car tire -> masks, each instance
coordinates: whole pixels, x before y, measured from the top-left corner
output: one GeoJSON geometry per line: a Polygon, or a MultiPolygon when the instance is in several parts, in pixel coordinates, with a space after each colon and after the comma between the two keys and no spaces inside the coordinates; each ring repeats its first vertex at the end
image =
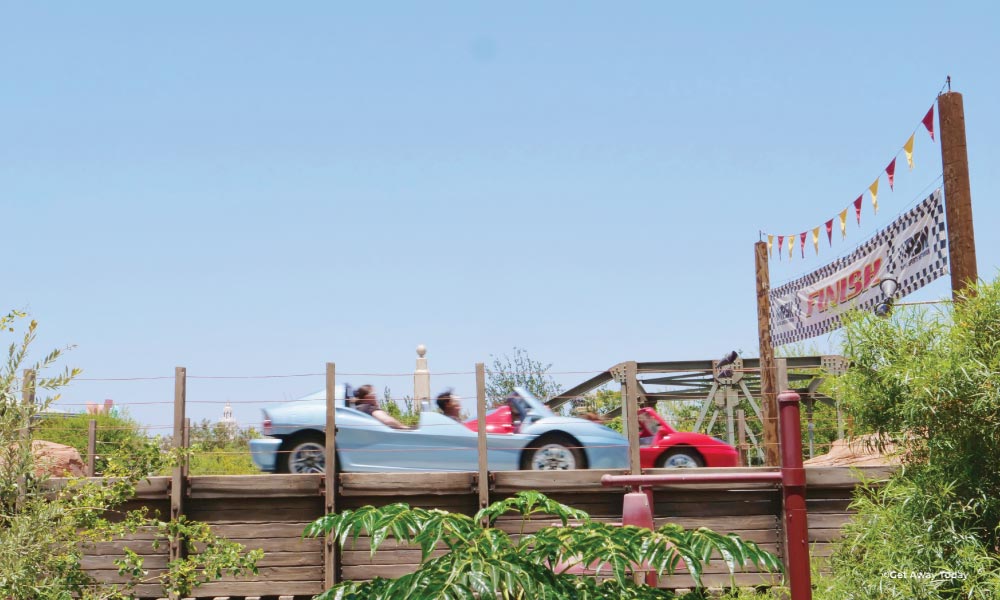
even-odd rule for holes
{"type": "Polygon", "coordinates": [[[522,453],[521,470],[562,470],[583,469],[587,468],[586,456],[580,443],[570,436],[559,434],[549,434],[541,437],[531,443],[522,453]]]}
{"type": "Polygon", "coordinates": [[[317,432],[299,434],[285,440],[280,448],[276,463],[276,473],[296,474],[325,473],[325,436],[317,432]]]}
{"type": "Polygon", "coordinates": [[[705,466],[703,459],[696,450],[688,448],[675,448],[660,455],[656,462],[656,468],[699,468],[705,466]]]}

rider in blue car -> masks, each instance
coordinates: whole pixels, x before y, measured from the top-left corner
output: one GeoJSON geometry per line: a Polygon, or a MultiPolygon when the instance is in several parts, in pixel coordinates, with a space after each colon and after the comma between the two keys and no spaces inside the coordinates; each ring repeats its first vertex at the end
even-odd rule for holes
{"type": "Polygon", "coordinates": [[[372,386],[367,384],[359,387],[354,393],[354,408],[359,411],[371,416],[393,429],[410,430],[415,428],[404,425],[380,408],[372,386]]]}

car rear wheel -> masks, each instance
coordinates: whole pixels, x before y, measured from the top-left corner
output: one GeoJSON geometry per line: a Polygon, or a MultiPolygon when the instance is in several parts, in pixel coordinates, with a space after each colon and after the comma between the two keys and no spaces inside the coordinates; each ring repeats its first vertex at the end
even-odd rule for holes
{"type": "Polygon", "coordinates": [[[583,469],[587,468],[586,457],[579,443],[568,436],[560,435],[547,435],[533,442],[522,454],[521,470],[564,470],[583,469]]]}
{"type": "Polygon", "coordinates": [[[302,474],[307,473],[325,473],[325,437],[318,433],[299,434],[285,441],[280,448],[277,463],[277,472],[282,473],[302,474]]]}
{"type": "Polygon", "coordinates": [[[701,456],[694,449],[673,449],[662,454],[658,459],[656,463],[656,468],[698,468],[704,466],[704,462],[701,456]]]}

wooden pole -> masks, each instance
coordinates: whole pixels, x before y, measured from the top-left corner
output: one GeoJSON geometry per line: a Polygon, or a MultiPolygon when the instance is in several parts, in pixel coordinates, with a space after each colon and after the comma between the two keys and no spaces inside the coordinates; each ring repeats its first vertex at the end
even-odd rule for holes
{"type": "Polygon", "coordinates": [[[771,336],[770,315],[770,298],[769,268],[766,242],[761,241],[755,244],[755,263],[758,318],[758,331],[760,351],[760,376],[761,382],[763,442],[765,457],[765,466],[780,466],[780,451],[778,437],[778,418],[776,370],[771,336]]]}
{"type": "MultiPolygon", "coordinates": [[[[190,437],[191,421],[189,417],[185,417],[184,422],[182,446],[183,448],[187,449],[191,447],[190,437]]],[[[183,481],[186,483],[190,474],[190,460],[186,460],[181,463],[183,481]]]]}
{"type": "Polygon", "coordinates": [[[88,477],[95,477],[96,473],[96,432],[97,420],[91,419],[88,423],[88,438],[87,453],[88,457],[87,470],[88,477]]]}
{"type": "Polygon", "coordinates": [[[639,448],[639,429],[637,412],[638,408],[638,392],[637,365],[636,361],[627,361],[625,367],[625,384],[623,390],[623,404],[625,411],[627,437],[629,446],[629,466],[630,474],[636,475],[641,474],[641,466],[639,448]]]}
{"type": "MultiPolygon", "coordinates": [[[[336,446],[335,442],[336,430],[336,372],[335,363],[329,362],[326,365],[326,416],[325,439],[325,465],[324,482],[325,514],[334,514],[336,510],[337,475],[336,464],[336,446]]],[[[339,579],[338,549],[336,537],[328,533],[324,541],[324,579],[325,589],[329,589],[337,583],[339,579]]]]}
{"type": "Polygon", "coordinates": [[[746,445],[746,424],[745,411],[739,408],[736,412],[738,436],[739,466],[743,467],[747,466],[746,445]]]}
{"type": "Polygon", "coordinates": [[[477,442],[478,452],[478,500],[480,509],[485,508],[489,503],[488,450],[486,432],[486,404],[485,371],[484,363],[475,363],[477,405],[477,426],[478,438],[477,442]]]}
{"type": "MultiPolygon", "coordinates": [[[[173,447],[179,450],[184,448],[184,431],[186,407],[186,367],[175,367],[175,378],[173,428],[173,447]]],[[[170,509],[170,520],[177,520],[184,514],[183,501],[185,493],[185,480],[183,463],[187,461],[187,457],[180,457],[180,462],[174,467],[171,480],[170,509]]],[[[182,539],[171,539],[169,553],[170,560],[182,559],[183,551],[182,539]]]]}
{"type": "Polygon", "coordinates": [[[960,294],[965,288],[978,282],[978,277],[971,200],[971,195],[964,111],[962,95],[956,92],[948,92],[938,96],[939,116],[945,202],[953,299],[958,300],[960,294]]]}

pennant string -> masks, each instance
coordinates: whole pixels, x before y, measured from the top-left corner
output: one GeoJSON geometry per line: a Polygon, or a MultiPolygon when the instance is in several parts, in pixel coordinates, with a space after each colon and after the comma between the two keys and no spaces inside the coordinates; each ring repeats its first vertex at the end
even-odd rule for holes
{"type": "MultiPolygon", "coordinates": [[[[936,102],[936,98],[902,147],[910,170],[914,168],[913,154],[915,133],[921,126],[926,129],[932,141],[935,141],[934,122],[934,115],[936,102]]],[[[796,235],[785,236],[778,234],[777,239],[778,258],[781,259],[781,250],[784,246],[783,242],[787,239],[788,245],[789,258],[792,258],[796,235]]],[[[869,187],[874,214],[878,214],[878,193],[880,174],[869,187]]],[[[894,190],[896,158],[895,155],[883,171],[887,176],[891,191],[894,190]]],[[[846,216],[849,208],[839,213],[839,217],[842,239],[846,239],[846,216]]],[[[860,227],[862,194],[853,203],[857,221],[860,227]]],[[[832,248],[832,232],[834,218],[825,223],[829,243],[832,248]]],[[[814,245],[818,255],[818,246],[819,226],[813,230],[813,237],[814,245]]],[[[767,234],[769,240],[768,249],[769,256],[773,257],[773,242],[775,235],[767,234]]],[[[804,257],[804,248],[807,232],[800,233],[803,259],[804,257]]],[[[937,95],[943,92],[949,83],[945,83],[937,95]]],[[[898,157],[899,150],[895,153],[898,157]]]]}

